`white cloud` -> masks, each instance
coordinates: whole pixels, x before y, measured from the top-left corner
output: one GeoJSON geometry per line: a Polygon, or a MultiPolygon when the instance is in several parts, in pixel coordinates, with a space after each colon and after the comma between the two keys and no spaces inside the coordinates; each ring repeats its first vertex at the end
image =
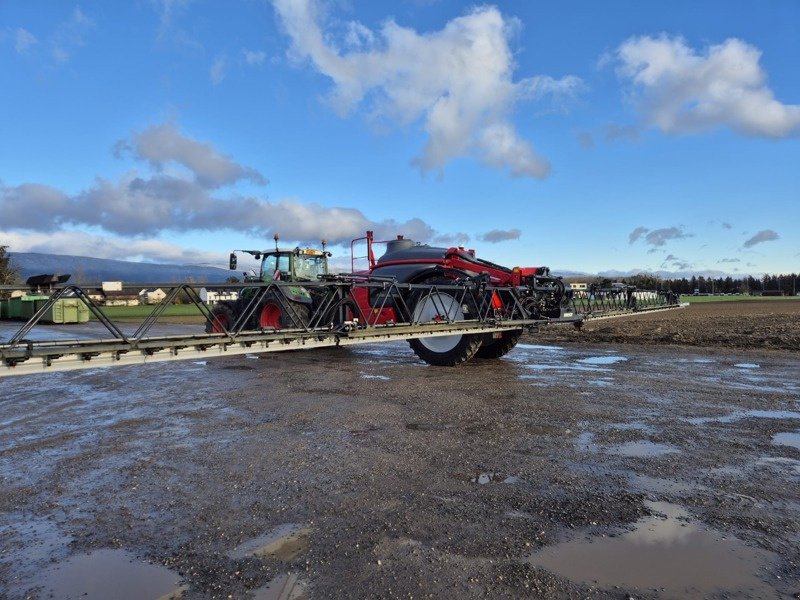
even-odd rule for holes
{"type": "Polygon", "coordinates": [[[99,177],[79,193],[70,195],[47,185],[31,182],[16,186],[0,186],[0,211],[6,242],[17,250],[23,249],[72,254],[84,252],[91,256],[137,256],[170,261],[177,260],[175,252],[151,240],[163,232],[228,231],[268,239],[278,233],[285,242],[317,244],[323,238],[331,244],[345,246],[368,230],[374,231],[377,239],[390,239],[399,234],[423,243],[441,235],[423,220],[415,218],[402,222],[392,220],[374,221],[355,208],[330,206],[288,198],[273,202],[259,197],[234,194],[220,195],[221,186],[246,179],[259,183],[266,181],[257,171],[243,167],[208,144],[199,142],[181,133],[176,125],[166,124],[150,127],[115,146],[118,157],[126,150],[134,159],[145,161],[144,172],[132,169],[115,180],[99,177]],[[95,239],[79,230],[86,229],[103,234],[95,239]],[[187,170],[171,168],[175,162],[187,170]]]}
{"type": "Polygon", "coordinates": [[[225,77],[226,61],[224,57],[217,57],[213,62],[209,70],[210,79],[213,85],[219,85],[223,81],[225,77]]]}
{"type": "Polygon", "coordinates": [[[71,58],[72,52],[77,48],[85,46],[86,43],[85,38],[87,33],[93,28],[95,24],[93,20],[85,15],[77,6],[72,12],[69,19],[58,26],[52,38],[52,55],[55,61],[59,63],[67,63],[71,58]]]}
{"type": "Polygon", "coordinates": [[[243,53],[245,61],[248,65],[255,66],[260,65],[264,63],[267,57],[266,52],[262,51],[248,50],[244,48],[243,53]]]}
{"type": "Polygon", "coordinates": [[[170,27],[175,16],[179,11],[187,7],[191,0],[150,0],[159,13],[159,37],[162,37],[170,27]]]}
{"type": "Polygon", "coordinates": [[[505,230],[501,230],[495,229],[478,236],[479,240],[490,243],[496,243],[504,241],[519,239],[521,236],[521,230],[517,229],[505,230]]]}
{"type": "Polygon", "coordinates": [[[257,184],[266,185],[265,177],[254,169],[241,166],[227,156],[222,154],[209,144],[184,136],[176,125],[168,123],[149,127],[140,133],[135,133],[130,142],[124,140],[116,143],[115,151],[118,155],[125,149],[132,151],[136,158],[146,160],[157,170],[161,171],[170,163],[177,163],[189,169],[194,175],[197,182],[204,187],[213,188],[233,183],[245,179],[257,184]]]}
{"type": "Polygon", "coordinates": [[[26,53],[31,46],[35,45],[38,41],[36,37],[31,33],[23,28],[18,28],[15,33],[15,49],[17,53],[22,54],[26,53]]]}
{"type": "Polygon", "coordinates": [[[340,44],[351,50],[341,51],[322,26],[317,4],[311,0],[274,0],[275,8],[292,40],[292,56],[299,60],[309,59],[316,69],[335,83],[328,100],[342,117],[365,103],[372,118],[387,120],[403,126],[421,122],[429,139],[421,155],[413,161],[424,171],[441,170],[453,158],[471,155],[490,167],[509,169],[513,175],[545,178],[551,169],[548,161],[536,153],[528,142],[521,138],[508,119],[515,105],[524,100],[575,96],[583,85],[575,76],[557,80],[544,75],[513,82],[515,66],[508,40],[517,22],[505,19],[495,7],[481,7],[464,16],[453,19],[439,31],[422,34],[388,20],[379,32],[373,32],[361,24],[350,23],[340,44]]]}
{"type": "Polygon", "coordinates": [[[634,229],[629,235],[629,243],[632,244],[649,231],[649,229],[641,226],[634,229]]]}
{"type": "Polygon", "coordinates": [[[757,233],[746,241],[744,244],[744,248],[750,248],[756,245],[764,242],[778,240],[779,236],[776,231],[770,230],[762,230],[757,233]]]}
{"type": "Polygon", "coordinates": [[[221,265],[225,264],[227,254],[193,249],[186,249],[158,239],[141,239],[135,240],[114,236],[94,235],[79,231],[59,231],[51,234],[8,231],[0,231],[0,240],[14,252],[31,252],[73,255],[122,260],[140,258],[146,261],[183,264],[202,264],[221,265]]]}
{"type": "Polygon", "coordinates": [[[767,77],[760,64],[761,50],[738,39],[732,38],[698,52],[686,45],[682,38],[643,36],[627,40],[616,51],[618,77],[631,83],[631,98],[646,127],[654,127],[670,134],[696,133],[720,127],[727,127],[741,134],[758,137],[781,138],[800,134],[800,105],[790,105],[779,102],[767,84],[767,77]]]}
{"type": "MultiPolygon", "coordinates": [[[[657,247],[663,247],[669,240],[684,239],[694,236],[691,234],[685,233],[682,228],[676,227],[658,228],[660,229],[650,230],[645,227],[641,226],[634,229],[629,235],[629,243],[632,244],[643,237],[646,244],[657,247]]],[[[669,256],[668,258],[664,260],[669,260],[669,256]]]]}

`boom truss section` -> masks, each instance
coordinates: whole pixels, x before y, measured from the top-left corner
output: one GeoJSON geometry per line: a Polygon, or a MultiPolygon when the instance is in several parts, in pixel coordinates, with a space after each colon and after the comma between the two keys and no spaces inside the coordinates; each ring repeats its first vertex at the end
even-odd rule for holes
{"type": "MultiPolygon", "coordinates": [[[[534,330],[544,325],[565,324],[580,325],[584,320],[615,317],[683,307],[673,295],[627,289],[594,290],[591,294],[576,294],[558,319],[538,314],[529,287],[492,287],[485,278],[457,279],[446,285],[402,284],[377,278],[340,275],[313,282],[302,282],[302,287],[314,301],[301,311],[291,299],[299,284],[283,282],[203,285],[207,291],[235,292],[248,300],[233,323],[217,324],[212,309],[202,300],[198,284],[149,284],[125,285],[124,289],[160,288],[168,291],[163,300],[128,333],[132,324],[109,318],[106,308],[99,305],[78,285],[53,285],[48,299],[7,341],[0,338],[0,377],[56,371],[182,360],[203,360],[216,357],[351,345],[438,336],[484,334],[523,329],[534,330]],[[40,322],[58,300],[77,299],[88,308],[97,326],[67,325],[56,328],[60,339],[53,339],[54,328],[40,326],[40,322]],[[196,332],[165,333],[164,322],[168,307],[180,301],[197,307],[196,332]],[[415,320],[413,303],[424,299],[435,304],[445,294],[457,300],[467,318],[453,319],[445,307],[429,321],[415,320]],[[258,326],[256,315],[268,297],[287,315],[282,328],[258,326]],[[354,301],[356,297],[369,298],[368,305],[354,301]],[[386,320],[388,309],[396,318],[386,320]],[[63,339],[74,332],[76,339],[63,339]]],[[[23,288],[0,285],[0,292],[23,288]]]]}

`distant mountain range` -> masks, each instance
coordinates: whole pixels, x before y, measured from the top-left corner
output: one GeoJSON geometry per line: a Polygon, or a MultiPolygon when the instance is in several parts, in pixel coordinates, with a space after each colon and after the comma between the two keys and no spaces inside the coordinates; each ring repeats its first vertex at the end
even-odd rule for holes
{"type": "Polygon", "coordinates": [[[102,281],[121,281],[127,283],[175,283],[184,282],[189,278],[198,283],[221,283],[232,275],[241,277],[241,273],[219,268],[199,265],[180,265],[145,263],[77,256],[31,253],[10,252],[9,256],[24,280],[33,275],[48,274],[71,274],[70,283],[98,283],[102,281]]]}
{"type": "MultiPolygon", "coordinates": [[[[145,263],[77,256],[11,252],[9,254],[14,264],[19,270],[23,280],[33,275],[48,274],[71,274],[70,283],[98,283],[102,281],[122,281],[126,283],[174,283],[183,282],[190,278],[197,283],[222,283],[231,275],[241,277],[241,273],[215,267],[196,265],[181,265],[145,263]]],[[[643,269],[623,271],[613,270],[593,274],[582,272],[552,269],[554,274],[571,278],[602,276],[611,279],[619,279],[643,273],[648,273],[669,279],[697,276],[712,278],[731,276],[735,278],[746,277],[746,274],[732,274],[720,271],[704,271],[698,272],[680,271],[676,272],[664,271],[651,272],[643,269]]]]}

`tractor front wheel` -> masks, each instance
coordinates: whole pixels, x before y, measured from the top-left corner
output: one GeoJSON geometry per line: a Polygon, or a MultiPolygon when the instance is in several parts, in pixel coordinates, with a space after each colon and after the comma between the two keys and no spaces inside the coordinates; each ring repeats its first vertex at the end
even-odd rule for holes
{"type": "Polygon", "coordinates": [[[225,333],[230,331],[236,320],[235,314],[233,310],[230,306],[223,304],[213,306],[211,318],[206,322],[205,331],[208,333],[225,333]]]}
{"type": "Polygon", "coordinates": [[[303,328],[307,327],[309,320],[309,310],[307,306],[293,302],[285,298],[279,298],[274,294],[269,294],[265,299],[261,307],[257,313],[258,321],[258,327],[261,329],[276,329],[303,328]]]}
{"type": "MultiPolygon", "coordinates": [[[[475,355],[481,344],[481,335],[456,334],[443,336],[427,337],[409,340],[410,347],[418,357],[429,364],[437,366],[455,366],[467,361],[475,355]]],[[[414,323],[462,321],[465,317],[463,309],[458,299],[446,291],[439,291],[430,293],[423,291],[418,293],[412,309],[412,319],[414,323]]],[[[440,284],[444,285],[451,284],[449,279],[438,280],[423,282],[432,285],[440,284]]]]}

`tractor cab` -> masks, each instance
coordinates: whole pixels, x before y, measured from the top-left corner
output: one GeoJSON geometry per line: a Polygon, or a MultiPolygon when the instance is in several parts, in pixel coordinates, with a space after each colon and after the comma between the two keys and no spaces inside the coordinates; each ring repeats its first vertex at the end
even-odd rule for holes
{"type": "Polygon", "coordinates": [[[315,281],[328,274],[328,257],[330,253],[324,250],[309,248],[302,249],[298,247],[292,250],[267,250],[263,251],[249,250],[239,250],[231,253],[230,262],[230,269],[235,270],[237,265],[236,252],[243,252],[251,255],[257,260],[262,260],[259,275],[244,273],[246,282],[255,282],[288,281],[292,282],[305,281],[315,281]]]}

